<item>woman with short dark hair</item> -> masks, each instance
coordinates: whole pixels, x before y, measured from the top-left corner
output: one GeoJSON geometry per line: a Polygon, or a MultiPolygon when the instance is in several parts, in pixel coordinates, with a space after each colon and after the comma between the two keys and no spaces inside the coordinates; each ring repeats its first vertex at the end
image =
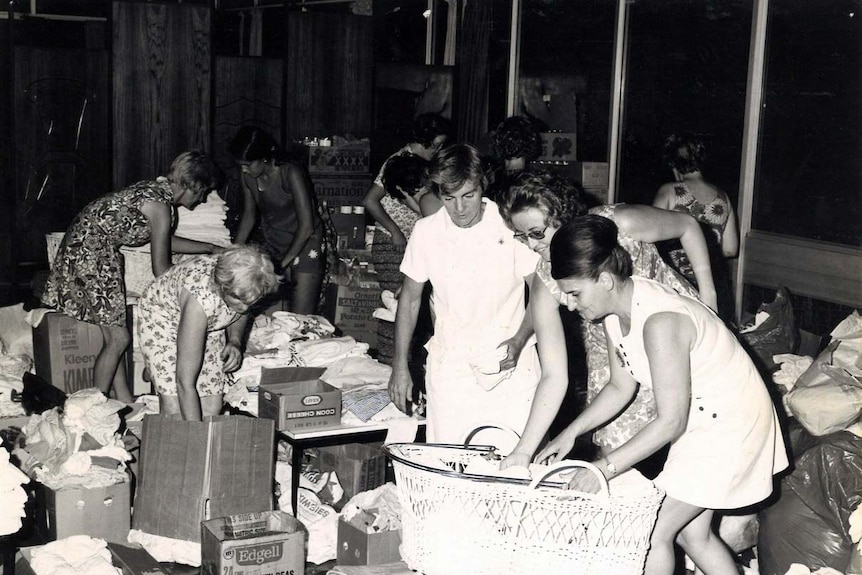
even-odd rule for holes
{"type": "MultiPolygon", "coordinates": [[[[577,311],[588,321],[601,323],[607,335],[610,380],[588,407],[537,455],[537,460],[551,463],[566,457],[578,436],[611,421],[632,400],[639,384],[653,389],[657,408],[656,417],[625,442],[593,463],[610,480],[670,443],[668,458],[654,482],[667,493],[652,534],[645,575],[669,575],[675,570],[674,541],[679,543],[703,572],[718,575],[735,575],[738,571],[726,546],[710,528],[715,509],[737,509],[761,502],[772,493],[774,475],[788,467],[788,459],[777,415],[766,387],[750,357],[716,313],[694,297],[682,295],[657,282],[633,275],[630,254],[618,243],[618,227],[610,220],[594,214],[575,219],[556,231],[550,247],[553,276],[568,299],[568,309],[577,311]]],[[[596,479],[591,474],[572,479],[576,487],[589,490],[596,479]]]]}

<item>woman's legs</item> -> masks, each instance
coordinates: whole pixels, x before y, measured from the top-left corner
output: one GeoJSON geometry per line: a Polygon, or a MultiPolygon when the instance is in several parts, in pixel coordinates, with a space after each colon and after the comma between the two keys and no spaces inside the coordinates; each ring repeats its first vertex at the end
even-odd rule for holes
{"type": "Polygon", "coordinates": [[[103,347],[95,359],[93,379],[94,385],[107,396],[113,384],[116,399],[128,403],[132,402],[132,396],[128,387],[125,368],[121,360],[123,355],[130,343],[131,337],[127,328],[118,326],[100,326],[104,342],[103,347]]]}
{"type": "Polygon", "coordinates": [[[674,499],[670,497],[666,497],[658,513],[656,524],[651,537],[650,548],[646,558],[645,575],[673,575],[675,563],[674,541],[681,530],[699,515],[703,513],[703,509],[674,499]]]}
{"type": "Polygon", "coordinates": [[[320,291],[323,279],[323,273],[319,272],[312,273],[295,271],[293,274],[293,283],[291,296],[290,311],[299,314],[315,314],[320,295],[320,291]]]}
{"type": "MultiPolygon", "coordinates": [[[[223,405],[223,397],[220,393],[219,395],[207,396],[200,397],[201,405],[201,412],[203,417],[220,415],[223,405]]],[[[173,395],[159,394],[160,413],[163,415],[181,415],[179,399],[177,395],[173,395]]]]}
{"type": "Polygon", "coordinates": [[[738,571],[731,555],[726,545],[711,528],[714,510],[706,510],[688,524],[679,534],[677,541],[702,572],[706,575],[737,575],[738,571]]]}

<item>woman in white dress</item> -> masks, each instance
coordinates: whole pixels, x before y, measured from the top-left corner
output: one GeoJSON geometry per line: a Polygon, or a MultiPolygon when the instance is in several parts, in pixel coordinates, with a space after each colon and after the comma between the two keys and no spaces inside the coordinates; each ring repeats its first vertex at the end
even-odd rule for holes
{"type": "MultiPolygon", "coordinates": [[[[553,277],[568,298],[570,310],[578,310],[585,320],[603,323],[607,335],[611,379],[587,408],[537,455],[537,460],[553,462],[569,453],[576,438],[613,418],[633,397],[638,383],[653,389],[658,415],[632,438],[594,463],[609,479],[628,469],[669,442],[671,446],[666,465],[654,482],[666,491],[666,498],[659,513],[646,563],[646,575],[669,574],[674,570],[673,544],[676,539],[701,570],[712,575],[735,575],[737,571],[729,552],[710,526],[715,509],[737,509],[760,502],[772,493],[774,474],[786,468],[788,461],[776,413],[766,388],[750,358],[715,312],[693,297],[684,296],[652,280],[631,276],[632,266],[628,253],[617,243],[617,226],[606,218],[589,214],[559,228],[550,246],[553,277]]],[[[581,488],[589,488],[592,481],[586,475],[575,479],[581,488]]]]}

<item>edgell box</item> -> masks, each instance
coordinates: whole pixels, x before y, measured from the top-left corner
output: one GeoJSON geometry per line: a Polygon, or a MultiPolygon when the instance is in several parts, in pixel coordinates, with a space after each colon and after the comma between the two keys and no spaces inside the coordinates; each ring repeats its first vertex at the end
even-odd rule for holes
{"type": "Polygon", "coordinates": [[[243,514],[203,521],[201,525],[201,575],[221,575],[228,573],[235,575],[303,575],[305,568],[305,530],[301,523],[293,517],[280,511],[243,514]]]}
{"type": "Polygon", "coordinates": [[[70,394],[83,389],[93,387],[93,369],[96,357],[103,345],[103,339],[100,328],[96,325],[80,322],[62,313],[52,312],[46,314],[37,327],[33,328],[34,361],[36,375],[46,380],[56,387],[70,394]]]}
{"type": "Polygon", "coordinates": [[[325,429],[339,426],[341,421],[341,391],[318,378],[325,372],[325,368],[289,367],[263,368],[259,388],[259,417],[273,419],[277,430],[304,431],[325,429]]]}

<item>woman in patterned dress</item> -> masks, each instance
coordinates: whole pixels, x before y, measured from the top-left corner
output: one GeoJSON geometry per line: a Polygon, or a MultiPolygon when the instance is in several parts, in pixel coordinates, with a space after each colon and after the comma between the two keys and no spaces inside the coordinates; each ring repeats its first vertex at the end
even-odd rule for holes
{"type": "Polygon", "coordinates": [[[226,375],[241,367],[243,352],[243,340],[251,306],[261,298],[277,289],[278,281],[271,259],[254,246],[235,245],[227,248],[218,256],[199,256],[177,264],[146,288],[139,303],[140,322],[138,334],[146,366],[150,373],[159,396],[161,414],[180,414],[184,420],[201,420],[202,416],[217,415],[221,410],[226,375]]]}
{"type": "Polygon", "coordinates": [[[307,171],[299,164],[288,161],[282,148],[271,135],[261,129],[245,126],[240,129],[229,144],[228,151],[241,168],[242,212],[234,243],[243,244],[249,240],[258,217],[264,241],[263,249],[272,259],[278,273],[284,276],[284,288],[288,289],[289,311],[301,314],[315,314],[320,300],[330,248],[327,244],[326,227],[307,171]]]}
{"type": "MultiPolygon", "coordinates": [[[[689,214],[701,224],[707,241],[717,293],[719,315],[727,322],[733,322],[734,306],[729,270],[726,259],[738,256],[739,240],[735,212],[726,193],[705,179],[701,171],[705,156],[705,147],[702,140],[690,134],[671,135],[666,141],[664,148],[664,160],[674,173],[675,181],[660,186],[653,204],[655,207],[689,214]]],[[[697,287],[697,279],[694,274],[691,263],[684,250],[676,246],[667,253],[674,268],[685,276],[687,280],[697,287]]]]}
{"type": "Polygon", "coordinates": [[[140,246],[149,242],[153,274],[157,278],[171,266],[171,253],[217,253],[221,247],[172,235],[177,223],[177,204],[192,209],[204,201],[211,190],[219,187],[221,180],[220,170],[209,157],[200,152],[189,151],[181,154],[173,161],[168,176],[151,181],[142,181],[94,200],[79,213],[68,228],[58,250],[42,299],[43,304],[79,320],[100,326],[104,342],[94,364],[93,384],[107,395],[112,385],[117,399],[128,402],[132,400],[121,359],[131,339],[126,323],[126,299],[121,246],[140,246]]]}
{"type": "MultiPolygon", "coordinates": [[[[549,246],[555,233],[563,224],[586,213],[586,206],[577,188],[568,180],[546,173],[536,173],[526,177],[501,197],[500,212],[518,238],[541,256],[530,291],[530,304],[542,365],[542,375],[529,421],[519,444],[503,465],[528,465],[556,416],[568,387],[568,363],[562,323],[558,308],[568,302],[551,275],[549,246]]],[[[705,240],[697,222],[689,216],[641,205],[616,204],[594,207],[590,212],[614,221],[619,229],[619,242],[631,256],[636,274],[658,281],[680,293],[696,297],[698,293],[687,281],[664,262],[653,243],[662,240],[679,239],[694,263],[701,288],[700,298],[712,308],[716,304],[705,240]]],[[[595,432],[593,440],[603,452],[614,449],[626,441],[655,417],[655,403],[650,389],[641,388],[630,405],[619,417],[595,432]]],[[[606,339],[601,326],[584,320],[584,338],[587,354],[587,402],[592,401],[609,380],[606,339]]]]}

